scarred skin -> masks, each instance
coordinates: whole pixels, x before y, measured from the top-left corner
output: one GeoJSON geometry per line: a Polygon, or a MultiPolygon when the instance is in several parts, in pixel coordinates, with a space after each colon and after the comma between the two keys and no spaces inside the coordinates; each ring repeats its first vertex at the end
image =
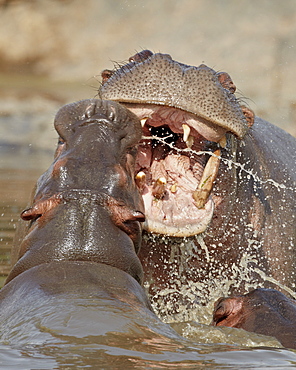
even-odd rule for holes
{"type": "Polygon", "coordinates": [[[226,326],[245,329],[245,330],[275,337],[280,341],[283,346],[290,348],[296,349],[296,301],[288,298],[283,294],[273,289],[257,289],[245,295],[228,298],[220,298],[215,304],[212,325],[219,326],[226,326]]]}
{"type": "MultiPolygon", "coordinates": [[[[213,302],[222,295],[247,293],[251,288],[266,287],[278,288],[288,294],[295,294],[296,268],[295,242],[296,238],[296,198],[295,194],[296,172],[296,141],[293,137],[277,127],[257,117],[234,96],[235,86],[227,73],[218,73],[206,66],[192,67],[175,61],[168,55],[143,51],[130,58],[129,63],[114,71],[103,72],[103,82],[99,94],[102,98],[118,101],[137,114],[140,119],[149,117],[142,130],[146,137],[155,132],[159,133],[159,125],[167,125],[177,135],[172,142],[165,143],[167,159],[171,154],[170,150],[177,156],[181,153],[186,160],[185,146],[182,137],[182,122],[173,121],[176,129],[172,128],[173,114],[186,117],[188,126],[193,122],[200,137],[196,134],[192,148],[196,152],[203,150],[213,153],[217,147],[221,152],[219,170],[207,202],[198,212],[206,214],[207,220],[199,230],[197,220],[193,226],[199,231],[186,233],[186,225],[182,224],[177,231],[175,226],[183,220],[178,219],[178,213],[187,217],[188,226],[195,211],[193,193],[188,195],[192,205],[189,212],[180,205],[177,209],[174,228],[169,229],[164,219],[164,229],[150,227],[149,221],[154,216],[150,211],[150,204],[145,204],[146,221],[143,244],[139,256],[144,268],[144,280],[152,301],[159,315],[168,320],[173,320],[186,312],[186,319],[195,318],[199,305],[213,302]],[[165,110],[172,113],[168,120],[163,119],[165,110]],[[158,113],[148,113],[156,107],[164,109],[158,113]],[[210,214],[210,201],[215,209],[210,214]],[[215,149],[209,149],[209,140],[212,144],[215,149]],[[177,145],[181,151],[173,152],[177,145]]],[[[160,176],[167,176],[168,187],[164,192],[160,191],[152,206],[162,202],[167,208],[169,203],[166,199],[175,199],[171,186],[171,174],[163,171],[160,176]]],[[[160,146],[152,150],[153,166],[162,160],[164,154],[159,154],[163,140],[160,146]]],[[[138,164],[138,170],[147,171],[146,176],[149,182],[149,170],[138,164]]],[[[158,175],[152,175],[152,189],[158,175]]],[[[197,155],[190,162],[197,161],[202,157],[197,155]]],[[[182,193],[180,204],[186,194],[182,193]]]]}
{"type": "Polygon", "coordinates": [[[143,204],[134,180],[134,169],[136,146],[141,136],[140,122],[133,114],[116,103],[91,99],[67,105],[60,109],[55,118],[55,127],[60,137],[53,164],[38,180],[31,206],[20,214],[27,226],[23,231],[24,235],[14,252],[17,259],[0,294],[0,340],[18,345],[50,343],[55,340],[55,335],[66,335],[69,343],[75,336],[103,335],[108,331],[126,332],[126,321],[116,319],[121,311],[131,327],[148,322],[151,328],[163,325],[153,313],[142,285],[143,272],[137,254],[141,241],[141,223],[144,219],[143,204]]]}

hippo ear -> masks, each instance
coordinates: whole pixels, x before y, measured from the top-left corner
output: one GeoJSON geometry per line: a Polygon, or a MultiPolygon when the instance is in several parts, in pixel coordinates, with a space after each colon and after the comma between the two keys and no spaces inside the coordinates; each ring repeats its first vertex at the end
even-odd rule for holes
{"type": "Polygon", "coordinates": [[[53,196],[52,197],[45,200],[41,200],[37,202],[31,207],[23,211],[20,216],[23,220],[27,221],[31,220],[35,220],[43,215],[43,214],[52,209],[58,204],[61,202],[61,197],[57,194],[53,196]]]}
{"type": "Polygon", "coordinates": [[[21,214],[20,216],[23,220],[28,221],[33,220],[31,219],[36,219],[42,215],[43,214],[34,207],[31,208],[25,209],[21,214]]]}
{"type": "Polygon", "coordinates": [[[112,218],[115,224],[118,226],[124,223],[129,221],[133,221],[144,222],[145,220],[145,215],[140,211],[136,211],[125,205],[120,205],[119,202],[116,206],[111,208],[112,218]]]}
{"type": "Polygon", "coordinates": [[[56,130],[61,137],[65,139],[71,135],[74,124],[78,121],[89,119],[91,117],[96,113],[96,107],[97,99],[87,99],[81,101],[75,102],[65,105],[59,109],[55,117],[54,124],[56,130]]]}
{"type": "Polygon", "coordinates": [[[240,296],[233,298],[220,298],[214,305],[213,320],[211,325],[216,326],[234,326],[238,324],[242,315],[239,315],[242,309],[242,298],[240,296]]]}
{"type": "Polygon", "coordinates": [[[117,203],[117,205],[111,208],[111,217],[115,225],[127,234],[131,239],[134,244],[135,251],[138,253],[141,243],[141,237],[142,229],[140,223],[145,221],[145,215],[140,211],[134,210],[124,205],[117,203]]]}
{"type": "Polygon", "coordinates": [[[121,229],[125,229],[125,223],[136,221],[140,222],[144,222],[145,220],[145,216],[141,211],[135,210],[127,206],[123,203],[119,202],[113,198],[110,198],[107,204],[112,219],[115,225],[121,228],[121,229]]]}

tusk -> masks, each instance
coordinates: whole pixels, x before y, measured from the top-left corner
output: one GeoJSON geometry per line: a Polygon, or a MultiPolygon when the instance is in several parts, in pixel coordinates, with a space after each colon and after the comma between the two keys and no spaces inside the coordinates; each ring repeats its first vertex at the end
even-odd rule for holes
{"type": "Polygon", "coordinates": [[[208,161],[203,172],[200,182],[197,188],[193,193],[194,202],[197,208],[204,208],[213,186],[213,184],[217,176],[220,162],[220,157],[221,153],[220,148],[214,152],[215,156],[211,156],[208,161]]]}
{"type": "Polygon", "coordinates": [[[142,191],[144,188],[146,184],[146,174],[142,171],[140,171],[140,173],[139,171],[135,177],[135,181],[138,188],[142,191]]]}
{"type": "Polygon", "coordinates": [[[172,193],[176,193],[177,189],[177,184],[173,184],[170,189],[170,190],[172,193]]]}
{"type": "Polygon", "coordinates": [[[187,148],[191,149],[192,146],[194,142],[194,137],[190,135],[186,141],[186,144],[187,148]]]}
{"type": "Polygon", "coordinates": [[[218,143],[219,143],[219,145],[223,148],[225,148],[227,143],[227,141],[226,136],[223,136],[218,143]]]}
{"type": "Polygon", "coordinates": [[[183,140],[185,143],[188,139],[190,134],[190,127],[186,124],[182,124],[183,132],[183,140]]]}
{"type": "Polygon", "coordinates": [[[152,195],[156,198],[160,199],[164,196],[166,188],[166,186],[167,182],[165,177],[159,177],[155,182],[152,189],[152,195]]]}
{"type": "Polygon", "coordinates": [[[141,121],[141,125],[143,128],[148,118],[144,118],[139,121],[141,121]]]}

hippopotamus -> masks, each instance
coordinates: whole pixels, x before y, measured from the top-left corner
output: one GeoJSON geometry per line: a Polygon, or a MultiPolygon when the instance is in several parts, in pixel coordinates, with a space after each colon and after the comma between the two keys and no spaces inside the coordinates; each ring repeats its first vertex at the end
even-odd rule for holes
{"type": "Polygon", "coordinates": [[[31,204],[20,216],[27,225],[20,243],[15,250],[17,261],[13,267],[0,294],[0,339],[6,343],[31,344],[50,343],[65,335],[82,337],[92,335],[100,335],[110,331],[121,332],[129,330],[127,325],[144,325],[147,321],[152,328],[161,326],[161,322],[154,314],[146,294],[142,287],[143,273],[141,264],[137,255],[141,242],[141,224],[145,218],[142,198],[134,179],[136,146],[141,137],[141,124],[135,115],[117,103],[92,99],[66,105],[58,111],[54,122],[59,138],[54,160],[51,166],[38,180],[31,204]]]}
{"type": "Polygon", "coordinates": [[[279,128],[256,116],[235,93],[236,88],[228,72],[218,72],[204,64],[195,67],[175,61],[170,55],[144,50],[129,58],[127,63],[102,72],[102,83],[99,89],[100,98],[118,102],[126,107],[141,120],[143,136],[140,144],[136,161],[136,180],[143,196],[145,208],[145,217],[142,247],[139,254],[144,270],[144,283],[156,312],[166,321],[173,321],[180,316],[184,319],[195,319],[200,305],[211,305],[218,297],[233,294],[244,294],[258,287],[278,289],[295,297],[296,279],[296,255],[295,251],[296,225],[295,215],[296,207],[296,139],[279,128]]]}
{"type": "Polygon", "coordinates": [[[249,294],[227,298],[220,298],[215,304],[212,325],[217,326],[226,326],[245,329],[245,330],[275,337],[280,341],[283,346],[290,348],[296,349],[296,301],[287,297],[282,293],[273,289],[264,289],[261,288],[253,290],[249,294]]]}

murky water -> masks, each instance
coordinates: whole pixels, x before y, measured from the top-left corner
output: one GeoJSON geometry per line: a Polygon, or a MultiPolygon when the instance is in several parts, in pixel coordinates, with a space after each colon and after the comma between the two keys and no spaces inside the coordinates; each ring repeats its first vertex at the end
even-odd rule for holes
{"type": "MultiPolygon", "coordinates": [[[[156,330],[148,320],[141,326],[131,318],[123,318],[125,331],[121,332],[112,330],[114,323],[103,322],[109,326],[111,331],[98,335],[85,336],[78,332],[67,335],[60,335],[56,332],[42,329],[41,333],[45,334],[50,338],[44,343],[32,342],[21,345],[14,341],[13,333],[9,342],[0,343],[0,367],[4,369],[47,369],[108,368],[112,369],[123,368],[205,368],[216,369],[229,368],[236,369],[263,368],[283,369],[296,367],[296,351],[284,349],[274,339],[231,328],[219,328],[191,321],[187,322],[178,322],[170,325],[166,324],[161,328],[156,330]]],[[[20,154],[16,149],[8,152],[2,152],[0,174],[0,243],[1,263],[0,268],[2,285],[10,267],[10,252],[16,225],[20,212],[26,205],[35,181],[51,161],[51,156],[27,152],[20,154]]],[[[100,332],[100,321],[94,323],[100,332]]],[[[113,309],[107,304],[107,309],[113,309]]]]}
{"type": "Polygon", "coordinates": [[[21,211],[27,204],[34,182],[40,173],[42,173],[37,171],[39,170],[19,168],[0,168],[0,264],[1,286],[2,286],[5,278],[9,272],[10,268],[10,252],[17,222],[21,211]]]}

